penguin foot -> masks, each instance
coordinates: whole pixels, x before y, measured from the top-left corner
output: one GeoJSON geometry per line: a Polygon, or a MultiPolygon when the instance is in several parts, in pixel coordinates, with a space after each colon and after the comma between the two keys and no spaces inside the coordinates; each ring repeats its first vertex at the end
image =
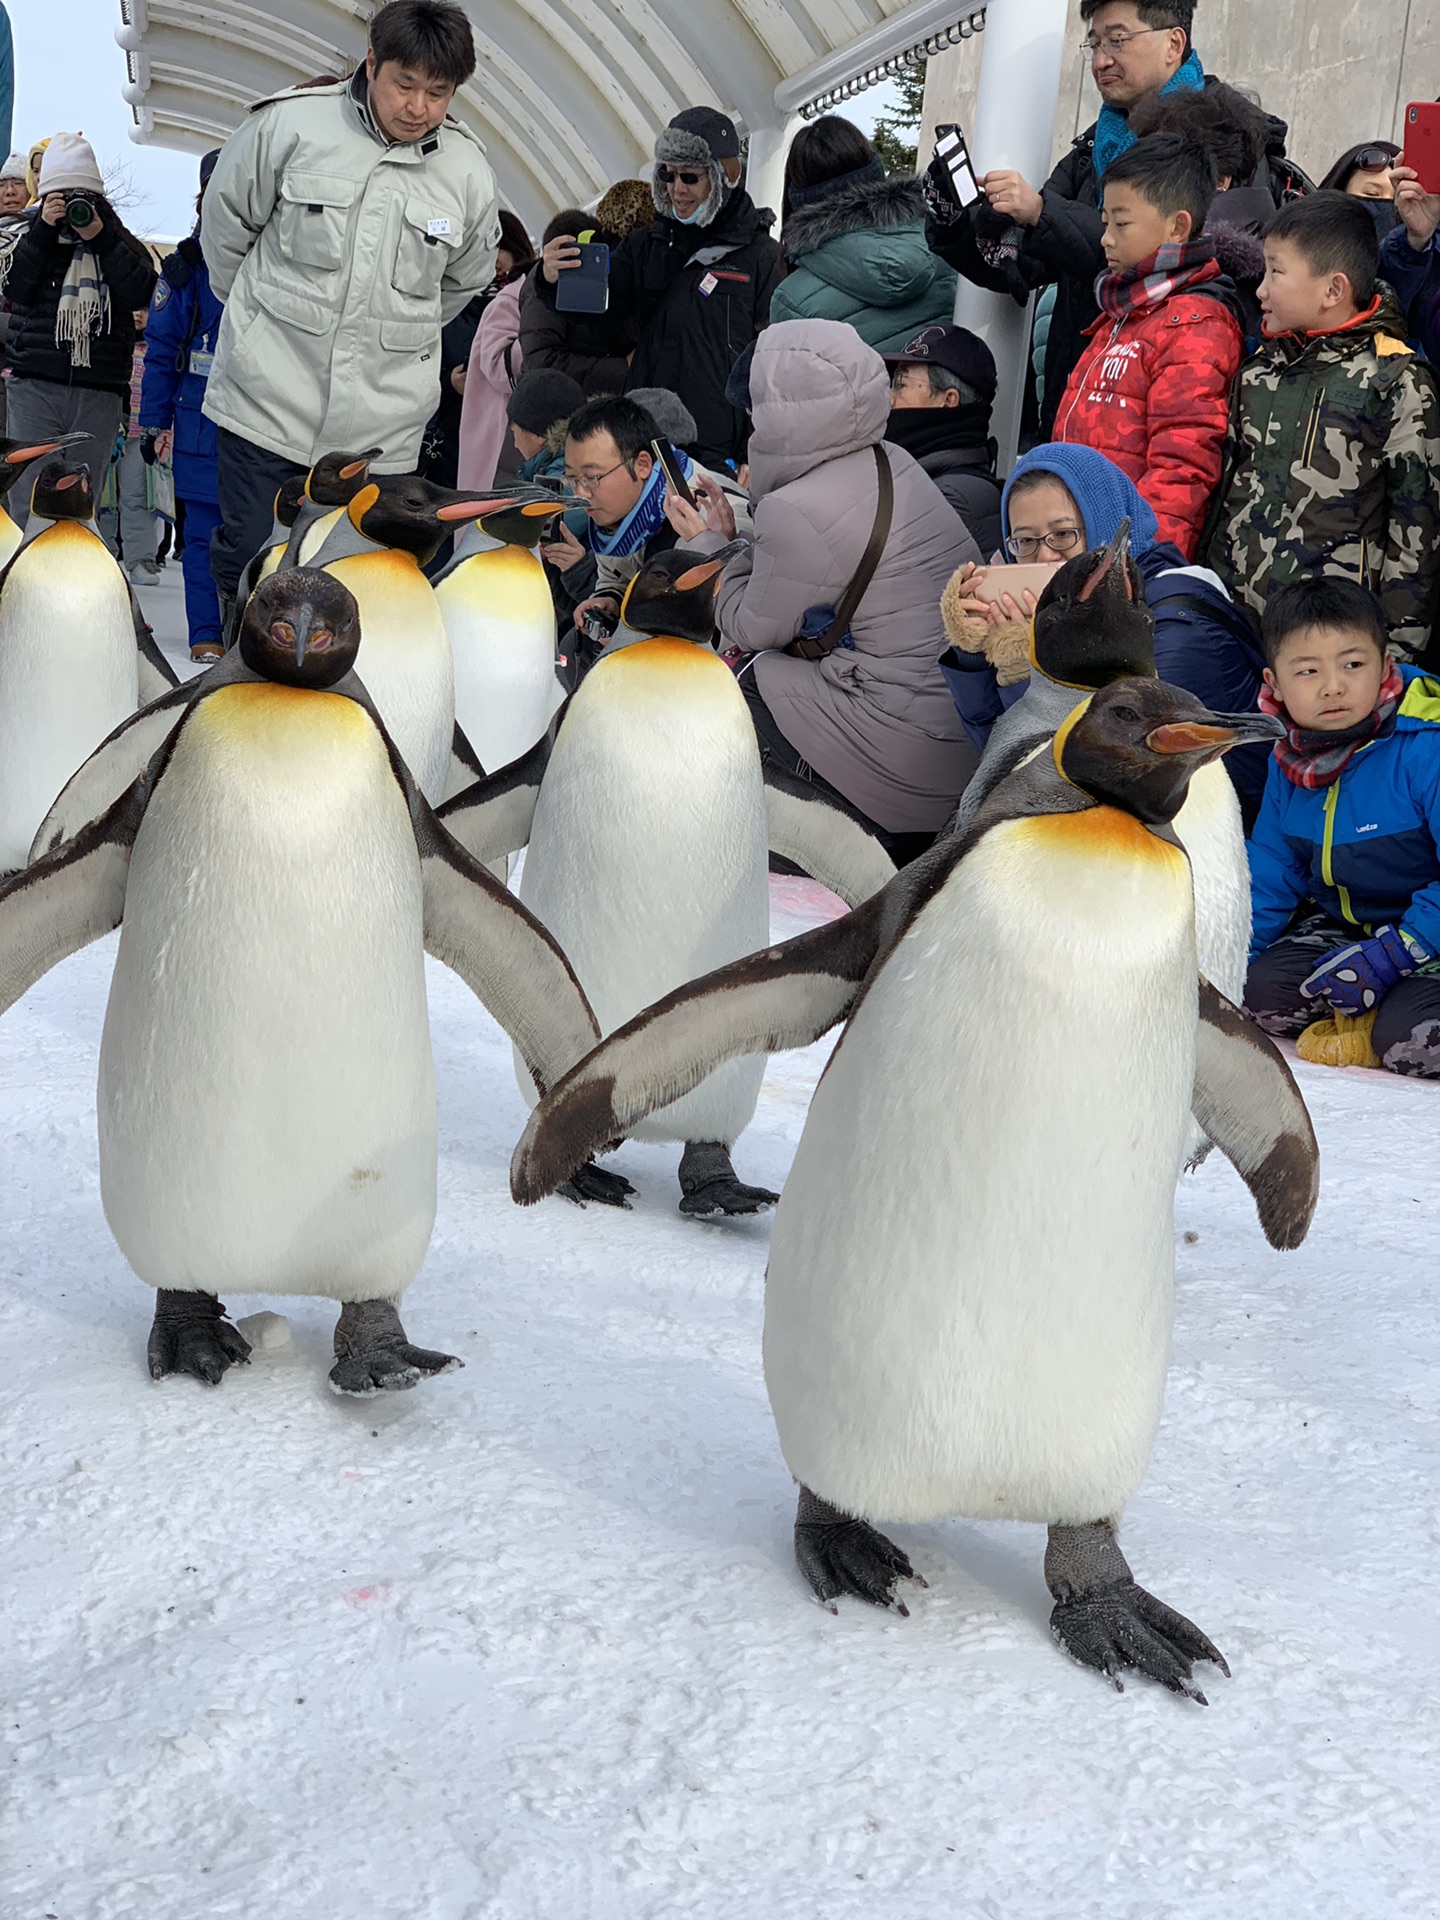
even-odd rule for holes
{"type": "Polygon", "coordinates": [[[891,1608],[908,1618],[908,1609],[894,1591],[900,1578],[926,1585],[902,1550],[866,1522],[846,1514],[802,1486],[799,1495],[794,1531],[794,1547],[797,1564],[817,1597],[834,1612],[833,1599],[848,1594],[875,1605],[891,1608]]]}
{"type": "Polygon", "coordinates": [[[730,1216],[751,1215],[777,1203],[780,1195],[767,1189],[748,1186],[737,1178],[727,1146],[717,1142],[687,1142],[678,1171],[683,1194],[678,1209],[687,1216],[696,1217],[719,1213],[730,1216]]]}
{"type": "Polygon", "coordinates": [[[592,1200],[599,1204],[630,1210],[629,1196],[637,1190],[624,1176],[602,1168],[588,1160],[569,1180],[559,1185],[556,1191],[577,1206],[583,1207],[592,1200]]]}
{"type": "Polygon", "coordinates": [[[327,1378],[336,1394],[366,1397],[381,1391],[401,1391],[413,1387],[421,1378],[461,1368],[464,1363],[457,1357],[410,1345],[394,1303],[385,1299],[344,1303],[333,1337],[336,1361],[327,1378]]]}
{"type": "Polygon", "coordinates": [[[147,1356],[150,1375],[157,1380],[172,1374],[188,1374],[210,1385],[217,1385],[231,1364],[248,1364],[252,1348],[235,1326],[225,1319],[224,1304],[214,1295],[196,1291],[158,1289],[154,1318],[148,1342],[147,1356]]]}
{"type": "Polygon", "coordinates": [[[1203,1706],[1209,1703],[1192,1676],[1196,1661],[1212,1662],[1228,1679],[1230,1671],[1224,1657],[1202,1631],[1136,1583],[1118,1547],[1112,1522],[1102,1521],[1078,1527],[1050,1527],[1045,1576],[1057,1603],[1049,1621],[1054,1638],[1074,1659],[1107,1675],[1122,1693],[1121,1670],[1133,1669],[1203,1706]]]}

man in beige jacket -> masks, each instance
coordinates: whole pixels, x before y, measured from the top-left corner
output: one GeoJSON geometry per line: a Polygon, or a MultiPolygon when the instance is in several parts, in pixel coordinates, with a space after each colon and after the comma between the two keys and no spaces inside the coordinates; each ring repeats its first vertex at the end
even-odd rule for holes
{"type": "Polygon", "coordinates": [[[441,326],[492,280],[499,229],[494,179],[479,142],[446,111],[456,89],[475,70],[474,42],[465,12],[447,0],[389,0],[372,21],[367,59],[351,80],[299,88],[259,103],[223,148],[205,197],[200,238],[213,289],[226,304],[204,408],[219,430],[218,488],[222,522],[211,544],[212,569],[227,616],[243,569],[268,533],[278,486],[329,450],[378,448],[377,472],[410,472],[439,394],[441,326]]]}

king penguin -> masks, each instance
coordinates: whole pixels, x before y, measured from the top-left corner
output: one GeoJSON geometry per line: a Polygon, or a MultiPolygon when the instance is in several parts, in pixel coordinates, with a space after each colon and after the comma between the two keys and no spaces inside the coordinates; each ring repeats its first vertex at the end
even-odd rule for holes
{"type": "MultiPolygon", "coordinates": [[[[888,882],[895,866],[864,824],[804,784],[763,769],[752,722],[734,676],[713,650],[715,587],[733,546],[707,557],[675,548],[652,557],[628,586],[621,619],[636,639],[613,646],[592,668],[564,709],[554,743],[544,740],[527,759],[448,803],[441,815],[471,851],[487,860],[529,842],[519,895],[564,946],[606,1033],[688,979],[767,944],[769,932],[768,850],[783,851],[854,904],[888,882]]],[[[734,1143],[755,1112],[765,1061],[757,1056],[729,1062],[635,1130],[638,1138],[682,1143],[680,1208],[687,1215],[752,1213],[775,1202],[774,1192],[740,1182],[730,1157],[734,1143]]]]}
{"type": "MultiPolygon", "coordinates": [[[[982,761],[961,799],[950,830],[965,827],[998,781],[1039,741],[1050,738],[1081,697],[1119,677],[1155,675],[1154,623],[1144,597],[1143,581],[1129,554],[1130,521],[1123,519],[1108,547],[1076,556],[1055,571],[1037,605],[1033,628],[1030,681],[1025,694],[995,723],[982,761]]],[[[1194,878],[1199,964],[1213,984],[1237,1004],[1242,999],[1251,935],[1251,890],[1241,813],[1232,782],[1219,761],[1198,768],[1173,828],[1190,858],[1194,878]]]]}
{"type": "Polygon", "coordinates": [[[396,1307],[426,1254],[436,1203],[436,1115],[424,967],[426,951],[455,969],[512,1037],[542,1090],[592,1045],[598,1032],[580,986],[553,938],[435,822],[353,669],[361,638],[353,596],[334,578],[295,568],[263,582],[250,602],[237,649],[181,692],[181,711],[146,767],[106,813],[0,890],[0,1011],[65,956],[124,922],[103,1030],[97,1099],[101,1197],[112,1232],[137,1275],[158,1291],[149,1352],[151,1374],[188,1373],[213,1383],[249,1350],[217,1298],[221,1291],[321,1295],[341,1303],[330,1384],[343,1394],[402,1388],[458,1362],[410,1345],[396,1307]]]}
{"type": "Polygon", "coordinates": [[[1223,1659],[1205,1634],[1136,1584],[1117,1542],[1117,1519],[1144,1475],[1161,1410],[1173,1315],[1174,1190],[1191,1108],[1249,1185],[1270,1244],[1289,1249],[1304,1239],[1318,1194],[1318,1150],[1303,1099],[1276,1047],[1197,971],[1189,863],[1171,827],[1193,772],[1238,742],[1275,737],[1275,723],[1259,715],[1219,716],[1155,679],[1123,679],[1096,692],[994,789],[964,831],[939,842],[857,912],[682,988],[611,1036],[539,1105],[512,1161],[512,1192],[526,1203],[725,1059],[809,1042],[847,1020],[810,1108],[772,1232],[765,1305],[764,1371],[784,1457],[800,1486],[794,1545],[801,1570],[822,1601],[845,1593],[890,1606],[911,1562],[873,1523],[959,1516],[1045,1523],[1053,1633],[1074,1657],[1114,1677],[1130,1666],[1200,1700],[1193,1664],[1223,1659]]]}
{"type": "Polygon", "coordinates": [[[498,770],[523,755],[544,733],[564,696],[557,674],[555,607],[537,547],[568,502],[555,498],[507,503],[473,521],[457,538],[453,556],[433,583],[454,659],[456,719],[485,770],[498,770]]]}
{"type": "Polygon", "coordinates": [[[156,646],[124,574],[92,526],[93,496],[88,468],[56,460],[41,467],[33,482],[30,521],[21,544],[0,577],[0,873],[24,866],[36,830],[68,779],[115,727],[146,701],[173,688],[177,677],[156,646]]]}
{"type": "Polygon", "coordinates": [[[24,536],[21,528],[9,514],[5,503],[23,468],[30,463],[93,437],[84,433],[70,433],[40,444],[27,444],[16,440],[0,437],[0,571],[7,566],[21,546],[24,536]]]}
{"type": "Polygon", "coordinates": [[[335,452],[322,456],[307,473],[289,477],[276,492],[271,533],[243,571],[236,598],[230,644],[239,633],[239,620],[253,590],[288,558],[289,564],[306,566],[354,496],[369,480],[369,461],[378,456],[378,448],[358,454],[335,452]],[[295,551],[291,551],[292,533],[295,538],[295,551]]]}

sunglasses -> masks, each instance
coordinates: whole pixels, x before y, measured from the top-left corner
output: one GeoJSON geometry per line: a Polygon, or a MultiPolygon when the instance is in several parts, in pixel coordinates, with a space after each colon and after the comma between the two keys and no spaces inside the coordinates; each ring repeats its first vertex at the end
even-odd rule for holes
{"type": "Polygon", "coordinates": [[[700,184],[709,177],[706,173],[693,170],[677,170],[664,166],[657,168],[657,176],[661,185],[668,185],[678,182],[688,187],[693,187],[700,184]]]}
{"type": "Polygon", "coordinates": [[[1355,156],[1354,167],[1359,171],[1383,171],[1392,167],[1395,161],[1395,156],[1387,151],[1377,148],[1364,148],[1355,156]]]}

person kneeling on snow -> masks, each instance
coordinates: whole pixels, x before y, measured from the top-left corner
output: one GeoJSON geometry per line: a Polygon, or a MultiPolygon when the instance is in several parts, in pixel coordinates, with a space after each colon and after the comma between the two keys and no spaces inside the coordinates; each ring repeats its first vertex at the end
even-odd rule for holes
{"type": "Polygon", "coordinates": [[[1262,635],[1268,663],[1261,705],[1286,723],[1287,737],[1276,745],[1261,809],[1250,844],[1254,932],[1244,1006],[1272,1034],[1297,1035],[1328,1014],[1374,1021],[1369,1044],[1382,1066],[1399,1073],[1440,1078],[1440,680],[1388,657],[1384,616],[1377,599],[1355,582],[1321,575],[1276,591],[1267,602],[1262,635]]]}

